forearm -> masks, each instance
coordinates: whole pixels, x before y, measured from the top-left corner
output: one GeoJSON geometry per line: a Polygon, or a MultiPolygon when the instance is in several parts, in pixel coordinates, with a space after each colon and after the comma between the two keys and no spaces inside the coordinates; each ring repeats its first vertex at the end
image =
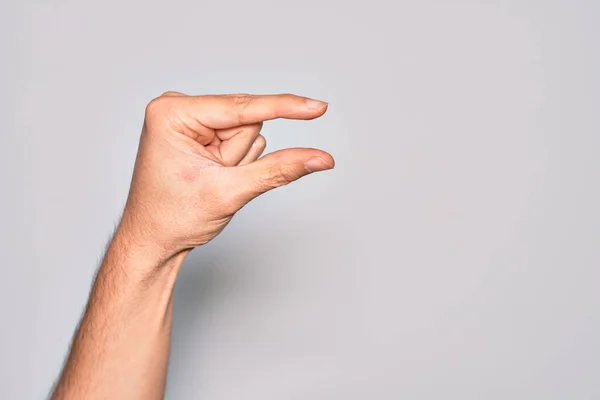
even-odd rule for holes
{"type": "Polygon", "coordinates": [[[164,261],[155,249],[135,243],[126,231],[118,229],[108,249],[97,276],[86,311],[72,345],[71,353],[52,399],[81,399],[112,398],[135,399],[159,399],[163,397],[169,353],[172,313],[172,293],[179,268],[185,257],[183,252],[164,261]]]}
{"type": "Polygon", "coordinates": [[[303,148],[285,149],[260,157],[267,143],[260,133],[264,121],[277,118],[309,120],[320,117],[327,110],[327,103],[289,94],[256,96],[247,94],[216,96],[189,96],[175,92],[167,92],[148,103],[128,197],[121,224],[108,250],[95,282],[88,306],[72,345],[70,356],[52,399],[158,399],[163,397],[169,353],[172,316],[172,293],[178,271],[189,250],[208,242],[222,231],[237,211],[254,198],[272,189],[292,182],[310,173],[333,168],[335,160],[327,153],[317,149],[303,148]]]}

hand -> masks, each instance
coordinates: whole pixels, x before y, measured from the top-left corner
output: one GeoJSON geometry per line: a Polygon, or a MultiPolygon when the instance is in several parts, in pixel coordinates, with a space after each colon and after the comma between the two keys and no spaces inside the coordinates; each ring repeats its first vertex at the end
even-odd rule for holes
{"type": "Polygon", "coordinates": [[[255,197],[271,189],[290,183],[309,173],[334,168],[334,159],[327,153],[318,149],[296,148],[277,151],[258,159],[267,144],[260,134],[263,121],[279,118],[310,120],[322,116],[328,107],[326,103],[289,94],[275,95],[251,95],[189,96],[174,92],[168,92],[148,103],[129,195],[119,230],[126,232],[130,242],[159,253],[162,260],[207,242],[219,234],[238,210],[255,197]]]}

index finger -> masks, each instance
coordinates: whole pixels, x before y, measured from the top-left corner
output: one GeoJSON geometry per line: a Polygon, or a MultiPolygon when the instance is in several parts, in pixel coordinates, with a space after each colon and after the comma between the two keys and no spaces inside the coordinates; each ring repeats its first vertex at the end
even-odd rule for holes
{"type": "Polygon", "coordinates": [[[235,94],[233,95],[222,95],[194,96],[189,98],[192,113],[202,125],[215,129],[223,129],[238,126],[257,123],[278,118],[308,120],[320,117],[326,112],[328,104],[321,101],[291,94],[271,94],[265,95],[235,94]]]}

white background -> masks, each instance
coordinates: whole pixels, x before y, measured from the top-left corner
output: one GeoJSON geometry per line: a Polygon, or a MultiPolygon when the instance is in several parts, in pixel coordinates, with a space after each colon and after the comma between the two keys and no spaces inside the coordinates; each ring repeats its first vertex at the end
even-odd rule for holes
{"type": "Polygon", "coordinates": [[[330,151],[337,159],[337,168],[265,195],[244,209],[217,240],[191,254],[177,283],[172,353],[166,397],[176,399],[600,399],[600,62],[599,1],[301,1],[60,1],[2,1],[0,8],[0,261],[0,399],[38,399],[46,396],[58,373],[83,308],[97,264],[124,205],[146,102],[168,89],[192,94],[292,92],[329,101],[329,112],[321,120],[306,122],[275,121],[264,125],[269,150],[292,146],[314,146],[330,151]]]}

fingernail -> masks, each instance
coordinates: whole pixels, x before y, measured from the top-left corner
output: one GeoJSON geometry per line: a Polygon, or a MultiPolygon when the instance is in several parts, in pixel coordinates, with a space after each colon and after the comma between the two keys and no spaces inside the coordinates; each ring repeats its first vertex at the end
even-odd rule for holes
{"type": "Polygon", "coordinates": [[[326,170],[333,168],[333,166],[328,163],[323,159],[320,157],[315,157],[305,162],[305,168],[307,169],[309,173],[321,171],[326,170]]]}
{"type": "Polygon", "coordinates": [[[328,103],[317,100],[311,99],[306,99],[306,105],[308,109],[318,111],[322,110],[328,106],[328,103]]]}

